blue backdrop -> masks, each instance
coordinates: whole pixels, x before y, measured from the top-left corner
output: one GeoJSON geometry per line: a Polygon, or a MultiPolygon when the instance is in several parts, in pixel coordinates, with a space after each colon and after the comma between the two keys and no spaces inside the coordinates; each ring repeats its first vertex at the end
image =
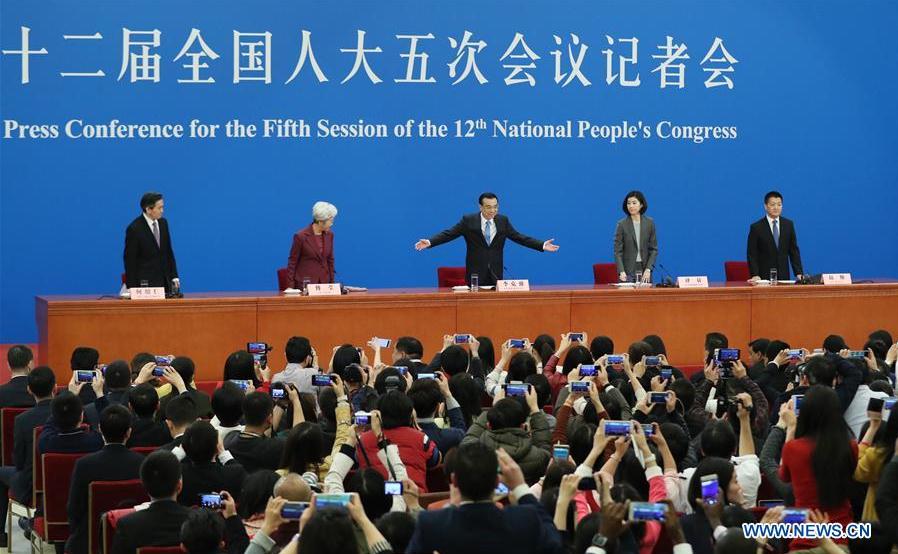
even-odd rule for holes
{"type": "MultiPolygon", "coordinates": [[[[340,282],[371,287],[434,286],[437,265],[463,265],[462,241],[417,254],[412,243],[455,223],[461,214],[475,210],[478,193],[492,189],[519,231],[541,238],[555,238],[562,250],[544,255],[510,244],[506,251],[507,275],[542,283],[591,283],[591,263],[612,260],[612,235],[626,190],[643,189],[658,227],[660,260],[672,274],[704,274],[721,281],[723,260],[744,258],[748,224],[762,216],[762,194],[774,187],[785,194],[785,216],[794,218],[807,272],[849,271],[858,276],[898,276],[898,100],[897,2],[847,0],[711,2],[702,0],[660,1],[321,2],[212,0],[137,2],[4,0],[0,6],[0,48],[23,51],[23,27],[29,27],[29,55],[29,83],[23,85],[22,54],[5,53],[0,60],[4,133],[0,145],[0,342],[35,341],[34,295],[117,293],[125,227],[137,214],[141,192],[163,191],[184,291],[274,290],[276,268],[285,265],[292,234],[310,221],[311,205],[320,198],[336,203],[336,265],[340,282]],[[397,124],[428,119],[454,127],[454,119],[481,119],[488,125],[473,138],[316,139],[316,120],[397,124]],[[492,137],[492,119],[544,123],[584,120],[611,125],[644,122],[651,136],[615,142],[601,139],[513,139],[492,137]],[[64,124],[73,118],[92,123],[216,123],[222,126],[216,139],[67,139],[64,124]],[[234,33],[270,33],[270,82],[234,82],[234,33]],[[265,118],[303,118],[313,126],[311,139],[226,138],[223,124],[234,118],[257,125],[265,118]],[[703,141],[662,139],[652,133],[660,122],[737,128],[737,138],[703,141]],[[455,86],[448,73],[465,30],[486,43],[475,59],[487,83],[480,85],[473,73],[455,86]],[[686,46],[685,87],[661,86],[660,56],[668,35],[686,46]],[[190,55],[174,61],[195,27],[217,59],[197,58],[211,84],[178,83],[191,78],[190,55]],[[418,41],[417,53],[427,52],[429,84],[394,82],[405,76],[410,41],[395,35],[431,35],[418,41]],[[562,72],[570,71],[568,48],[577,56],[572,32],[587,49],[580,68],[590,83],[555,84],[555,50],[561,51],[562,72]],[[303,30],[309,30],[314,57],[329,81],[320,84],[309,64],[287,85],[299,58],[303,30]],[[539,59],[515,77],[531,76],[536,83],[507,85],[508,65],[531,63],[521,43],[501,61],[517,32],[539,59]],[[369,65],[383,82],[372,85],[363,68],[343,85],[353,63],[358,30],[364,30],[369,65]],[[124,29],[135,32],[159,30],[159,47],[132,45],[122,79],[124,29]],[[131,68],[143,54],[159,56],[159,82],[131,81],[131,68]],[[630,38],[639,38],[637,63],[625,65],[625,79],[641,79],[638,87],[621,87],[619,57],[631,55],[630,38]],[[59,138],[18,138],[22,125],[56,125],[59,138]],[[729,66],[733,86],[705,87],[709,68],[729,66]],[[720,49],[702,63],[717,36],[736,63],[716,63],[720,49]],[[609,85],[604,50],[610,50],[613,82],[609,85]],[[106,77],[61,76],[99,71],[106,77]]],[[[153,42],[147,33],[131,35],[131,42],[153,42]]],[[[249,64],[248,46],[240,46],[237,58],[249,64]]],[[[468,61],[464,55],[455,67],[459,76],[468,61]]]]}

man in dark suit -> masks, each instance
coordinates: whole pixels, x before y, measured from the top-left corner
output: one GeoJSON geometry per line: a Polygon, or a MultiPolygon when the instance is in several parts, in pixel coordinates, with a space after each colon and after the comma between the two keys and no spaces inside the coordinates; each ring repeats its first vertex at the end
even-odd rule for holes
{"type": "Polygon", "coordinates": [[[180,383],[171,381],[178,379],[173,375],[166,374],[165,379],[171,383],[173,388],[178,390],[179,394],[172,393],[161,400],[160,410],[164,415],[168,404],[175,396],[188,396],[194,401],[197,417],[202,418],[211,418],[214,414],[211,404],[211,400],[206,393],[199,391],[192,387],[195,373],[195,363],[188,357],[181,356],[174,358],[171,362],[171,367],[180,377],[183,382],[183,388],[180,383]]]}
{"type": "Polygon", "coordinates": [[[122,405],[112,405],[101,412],[100,428],[106,444],[102,450],[79,459],[75,464],[72,475],[67,511],[69,520],[70,534],[66,544],[66,551],[75,554],[88,554],[88,487],[92,481],[121,481],[139,478],[139,470],[144,458],[141,454],[128,450],[124,444],[130,435],[131,413],[122,405]]]}
{"type": "Polygon", "coordinates": [[[546,553],[563,552],[561,536],[554,525],[552,516],[529,490],[520,468],[506,452],[475,442],[458,447],[451,471],[450,495],[461,500],[461,504],[436,511],[420,512],[413,536],[406,550],[410,554],[430,554],[435,551],[445,554],[491,554],[497,552],[535,552],[546,553]],[[502,482],[508,486],[511,495],[517,498],[517,503],[500,510],[493,501],[494,490],[499,481],[496,471],[497,464],[501,471],[502,482]]]}
{"type": "Polygon", "coordinates": [[[197,420],[197,415],[195,405],[192,399],[186,395],[178,395],[167,404],[165,414],[165,423],[172,438],[171,442],[164,444],[159,448],[171,451],[182,444],[183,436],[189,426],[197,420]]]}
{"type": "Polygon", "coordinates": [[[783,202],[782,195],[776,191],[766,193],[764,201],[766,216],[751,225],[748,240],[747,252],[750,280],[769,279],[770,269],[777,269],[777,279],[788,279],[790,275],[789,267],[790,263],[797,279],[802,279],[803,271],[794,225],[791,220],[781,217],[783,202]]]}
{"type": "Polygon", "coordinates": [[[122,360],[117,360],[105,366],[105,371],[98,371],[92,385],[97,399],[92,403],[85,405],[85,421],[95,426],[100,420],[100,414],[108,407],[112,405],[121,405],[127,407],[129,403],[129,394],[131,387],[131,374],[129,364],[122,360]]]}
{"type": "Polygon", "coordinates": [[[0,408],[11,407],[34,407],[34,399],[27,389],[27,374],[33,367],[33,354],[30,348],[24,345],[13,345],[6,354],[11,375],[11,379],[0,387],[0,408]]]}
{"type": "Polygon", "coordinates": [[[153,287],[165,287],[167,292],[178,291],[180,286],[167,220],[163,218],[164,202],[162,194],[155,192],[147,192],[141,198],[140,205],[142,212],[126,229],[124,253],[123,257],[126,277],[126,286],[129,288],[141,286],[142,281],[153,287]]]}
{"type": "MultiPolygon", "coordinates": [[[[49,367],[41,366],[30,371],[27,378],[27,388],[36,403],[34,407],[16,417],[14,423],[14,451],[13,456],[15,467],[0,467],[0,516],[5,518],[9,500],[7,495],[11,489],[14,497],[21,502],[31,505],[33,465],[33,436],[34,428],[45,424],[51,413],[51,403],[56,383],[54,374],[49,367]]],[[[7,544],[2,542],[6,534],[0,532],[0,544],[7,544]]]]}
{"type": "Polygon", "coordinates": [[[70,390],[61,393],[51,401],[51,415],[38,439],[38,454],[53,453],[71,453],[94,452],[101,449],[104,443],[101,435],[83,424],[84,416],[83,405],[79,397],[70,390]]]}
{"type": "Polygon", "coordinates": [[[130,391],[128,397],[129,404],[134,416],[127,446],[132,447],[160,446],[172,441],[172,437],[164,422],[157,421],[155,417],[156,413],[159,408],[159,402],[158,395],[154,387],[147,382],[134,387],[130,391]]]}
{"type": "Polygon", "coordinates": [[[217,431],[207,421],[197,421],[189,427],[183,436],[182,444],[172,451],[179,459],[183,459],[181,467],[183,485],[177,501],[184,506],[194,506],[199,504],[200,494],[227,490],[239,503],[243,482],[246,477],[246,471],[227,450],[220,448],[221,443],[217,431]]]}
{"type": "Polygon", "coordinates": [[[480,285],[492,285],[503,278],[503,257],[505,240],[509,239],[521,245],[538,251],[555,252],[559,247],[553,243],[553,239],[541,241],[519,233],[511,224],[507,217],[498,214],[498,198],[494,193],[486,192],[479,196],[480,212],[463,216],[456,225],[428,239],[420,239],[415,245],[416,250],[434,247],[463,236],[467,245],[466,262],[466,282],[470,283],[471,274],[478,274],[480,285]]]}
{"type": "Polygon", "coordinates": [[[124,517],[118,523],[112,548],[112,554],[133,554],[142,546],[176,546],[180,544],[180,531],[183,523],[190,513],[190,509],[180,505],[175,500],[182,488],[181,465],[173,453],[166,451],[155,451],[146,458],[140,468],[140,478],[151,500],[149,507],[124,517]]]}

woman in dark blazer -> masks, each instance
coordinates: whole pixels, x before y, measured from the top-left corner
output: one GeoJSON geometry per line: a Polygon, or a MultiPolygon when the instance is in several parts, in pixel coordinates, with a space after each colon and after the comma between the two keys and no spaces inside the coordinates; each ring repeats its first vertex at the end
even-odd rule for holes
{"type": "Polygon", "coordinates": [[[333,234],[330,230],[337,212],[336,207],[329,203],[320,201],[315,203],[312,210],[313,220],[311,224],[294,235],[287,267],[290,281],[289,286],[293,288],[302,288],[304,280],[308,279],[311,283],[334,283],[334,275],[333,234]]]}
{"type": "Polygon", "coordinates": [[[643,282],[650,283],[652,272],[658,253],[655,227],[653,219],[644,215],[647,209],[647,203],[643,194],[639,191],[631,191],[625,197],[622,208],[627,217],[618,221],[615,233],[614,246],[614,256],[620,281],[633,281],[636,276],[643,282]]]}

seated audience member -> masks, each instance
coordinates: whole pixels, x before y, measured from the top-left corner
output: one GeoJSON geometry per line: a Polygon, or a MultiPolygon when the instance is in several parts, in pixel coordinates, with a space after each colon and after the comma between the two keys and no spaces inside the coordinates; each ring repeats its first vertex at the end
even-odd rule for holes
{"type": "Polygon", "coordinates": [[[483,336],[479,336],[475,338],[478,345],[477,352],[482,364],[482,369],[484,376],[493,370],[496,362],[495,357],[495,349],[492,341],[489,337],[483,336]]]}
{"type": "MultiPolygon", "coordinates": [[[[482,361],[480,357],[480,342],[472,335],[468,335],[468,342],[463,344],[455,344],[455,335],[444,335],[443,349],[437,353],[427,368],[427,372],[443,371],[449,377],[461,373],[469,373],[476,379],[483,381],[485,374],[482,361]]],[[[417,373],[412,373],[417,378],[417,373]]]]}
{"type": "MultiPolygon", "coordinates": [[[[614,354],[614,343],[612,339],[606,336],[597,336],[590,341],[589,350],[594,360],[597,360],[605,356],[614,354]]],[[[620,378],[619,374],[616,378],[620,378]]]]}
{"type": "Polygon", "coordinates": [[[360,411],[368,412],[376,408],[378,394],[376,390],[368,384],[369,376],[368,369],[363,367],[356,363],[348,365],[344,368],[342,378],[346,385],[349,400],[353,413],[360,411]]]}
{"type": "Polygon", "coordinates": [[[94,402],[85,406],[85,420],[94,423],[99,421],[99,416],[105,408],[111,405],[121,405],[127,407],[129,403],[129,395],[131,387],[131,373],[127,362],[120,360],[116,360],[107,365],[104,371],[98,371],[92,384],[96,398],[94,402]]]}
{"type": "Polygon", "coordinates": [[[242,407],[246,394],[239,386],[234,383],[225,381],[213,394],[211,401],[212,408],[215,415],[210,423],[218,432],[223,442],[229,433],[239,433],[244,430],[244,426],[241,422],[243,415],[242,407]]]}
{"type": "Polygon", "coordinates": [[[389,391],[378,400],[378,410],[381,416],[382,436],[376,436],[373,429],[362,434],[358,446],[359,451],[356,457],[360,468],[372,467],[386,478],[388,474],[387,469],[376,455],[379,449],[379,445],[384,439],[398,447],[400,457],[406,468],[409,477],[422,492],[427,492],[426,477],[427,469],[438,465],[441,460],[441,455],[434,442],[426,435],[413,427],[413,404],[407,395],[399,391],[389,391]]]}
{"type": "Polygon", "coordinates": [[[181,547],[189,554],[244,554],[249,544],[249,539],[240,518],[237,514],[235,503],[227,492],[222,492],[222,506],[219,512],[204,508],[190,511],[180,530],[181,547]],[[225,544],[226,548],[221,547],[225,544]]]}
{"type": "Polygon", "coordinates": [[[398,553],[402,553],[406,552],[416,525],[416,520],[414,516],[409,513],[403,512],[389,512],[376,520],[376,525],[378,529],[392,548],[393,552],[398,553]]]}
{"type": "MultiPolygon", "coordinates": [[[[243,521],[244,527],[249,535],[253,535],[261,528],[267,502],[274,495],[274,487],[281,477],[275,472],[266,470],[259,470],[248,475],[243,484],[241,501],[237,508],[238,513],[243,521]]],[[[307,494],[306,501],[311,496],[307,494]]]]}
{"type": "Polygon", "coordinates": [[[421,512],[406,552],[410,554],[430,554],[435,551],[445,554],[468,554],[506,552],[557,552],[562,550],[561,536],[553,524],[552,517],[528,490],[521,467],[504,451],[476,441],[464,443],[458,448],[450,477],[450,494],[461,501],[457,508],[421,512]],[[501,509],[493,503],[494,492],[501,479],[518,503],[501,509]],[[501,471],[501,475],[496,475],[497,466],[501,471]]]}
{"type": "Polygon", "coordinates": [[[759,338],[751,341],[748,345],[748,352],[749,358],[747,372],[750,379],[757,381],[768,364],[767,354],[767,350],[769,346],[770,340],[765,338],[759,338]]]}
{"type": "Polygon", "coordinates": [[[551,458],[551,435],[544,413],[539,409],[535,390],[530,386],[526,398],[526,406],[516,398],[504,398],[504,391],[499,390],[495,404],[486,412],[476,419],[463,440],[461,445],[479,442],[493,449],[502,447],[522,469],[527,483],[531,485],[537,482],[544,473],[551,458]],[[529,430],[524,426],[529,423],[529,430]]]}
{"type": "Polygon", "coordinates": [[[267,392],[269,389],[269,380],[266,374],[271,372],[265,368],[258,367],[252,354],[244,350],[234,352],[229,355],[225,363],[223,374],[223,381],[237,380],[242,381],[251,381],[254,389],[267,392]]]}
{"type": "Polygon", "coordinates": [[[330,372],[335,373],[345,380],[344,370],[351,364],[358,364],[363,366],[367,365],[367,361],[363,362],[362,353],[361,349],[349,344],[343,344],[335,349],[330,364],[330,372]]]}
{"type": "MultiPolygon", "coordinates": [[[[70,366],[73,377],[79,371],[96,371],[99,361],[99,353],[95,348],[79,346],[73,350],[70,361],[70,366]]],[[[82,401],[82,405],[88,405],[96,400],[95,393],[91,387],[82,387],[77,394],[82,401]]]]}
{"type": "Polygon", "coordinates": [[[103,439],[101,435],[83,425],[84,412],[80,398],[70,391],[64,391],[51,401],[51,414],[38,440],[38,453],[69,453],[94,452],[103,448],[103,439]]]}
{"type": "MultiPolygon", "coordinates": [[[[14,421],[13,458],[15,467],[8,466],[0,468],[0,516],[6,517],[10,495],[21,503],[31,504],[33,476],[33,431],[38,426],[45,425],[51,414],[51,406],[56,383],[54,373],[49,367],[39,366],[28,372],[26,388],[33,398],[35,405],[27,411],[16,416],[14,421]]],[[[5,530],[0,536],[0,544],[6,544],[1,541],[6,535],[5,530]]]]}
{"type": "Polygon", "coordinates": [[[660,355],[667,357],[667,353],[666,346],[662,338],[658,335],[653,334],[651,335],[647,335],[641,341],[651,346],[651,352],[649,355],[659,356],[660,355]]]}
{"type": "Polygon", "coordinates": [[[138,548],[146,546],[176,546],[180,544],[180,532],[183,523],[190,513],[190,509],[177,503],[176,499],[182,488],[181,464],[172,452],[159,450],[147,455],[140,468],[140,478],[151,500],[148,507],[120,519],[117,525],[112,548],[112,554],[134,554],[138,548]]]}
{"type": "Polygon", "coordinates": [[[303,538],[298,551],[312,553],[316,552],[341,553],[369,552],[373,554],[393,554],[390,545],[379,532],[366,513],[357,494],[352,494],[348,509],[316,508],[314,500],[304,512],[300,522],[300,534],[303,538]]]}
{"type": "Polygon", "coordinates": [[[413,382],[408,394],[413,403],[419,428],[434,442],[441,453],[446,453],[450,449],[458,446],[464,437],[467,429],[459,404],[453,397],[449,385],[449,377],[440,373],[437,379],[422,379],[413,382]],[[445,406],[449,427],[438,425],[435,420],[441,406],[445,406]]]}
{"type": "Polygon", "coordinates": [[[721,379],[721,370],[713,361],[706,366],[703,373],[704,378],[696,388],[696,393],[691,412],[691,417],[697,420],[710,421],[713,416],[722,417],[726,407],[730,412],[736,409],[728,402],[720,402],[719,399],[729,399],[740,393],[747,393],[750,397],[750,405],[754,407],[751,413],[751,419],[752,431],[758,443],[766,435],[769,418],[769,406],[767,398],[758,384],[747,378],[747,372],[741,361],[736,360],[731,367],[731,377],[727,379],[721,379]],[[714,414],[707,412],[708,398],[718,399],[717,408],[714,414]]]}
{"type": "Polygon", "coordinates": [[[67,509],[70,533],[65,550],[74,554],[86,554],[88,550],[88,487],[92,481],[121,481],[139,478],[139,470],[145,456],[129,450],[124,446],[130,434],[131,424],[131,414],[123,405],[112,405],[102,411],[99,425],[105,444],[101,450],[80,459],[75,463],[72,475],[67,509]]]}
{"type": "MultiPolygon", "coordinates": [[[[722,348],[729,348],[728,338],[723,333],[717,332],[711,332],[706,334],[704,344],[704,363],[707,367],[714,358],[715,351],[722,348]]],[[[689,378],[696,387],[705,379],[705,375],[701,372],[696,372],[689,378]]]]}
{"type": "Polygon", "coordinates": [[[0,408],[13,407],[34,407],[34,399],[27,389],[27,374],[34,368],[33,354],[30,348],[24,345],[13,345],[6,354],[11,377],[8,382],[0,386],[0,408]]]}
{"type": "Polygon", "coordinates": [[[171,399],[167,404],[165,410],[165,422],[172,440],[160,448],[171,451],[182,443],[182,437],[188,427],[198,419],[195,405],[193,399],[187,395],[180,395],[171,399]]]}
{"type": "Polygon", "coordinates": [[[287,363],[284,370],[272,376],[272,383],[291,383],[302,393],[315,393],[317,388],[312,385],[312,376],[318,374],[319,370],[314,363],[314,350],[308,338],[299,336],[293,336],[287,342],[285,348],[287,363]]]}
{"type": "MultiPolygon", "coordinates": [[[[853,437],[857,438],[861,437],[861,428],[868,420],[867,407],[871,398],[883,399],[892,395],[886,392],[874,390],[872,386],[875,380],[884,380],[888,383],[888,377],[879,371],[871,370],[858,360],[849,360],[849,363],[854,362],[856,369],[860,372],[862,381],[858,387],[855,394],[844,413],[844,418],[852,433],[853,437]]],[[[830,383],[831,379],[828,375],[825,381],[830,383]]]]}
{"type": "Polygon", "coordinates": [[[165,423],[156,420],[156,413],[159,407],[159,399],[155,389],[149,382],[134,387],[130,390],[128,399],[130,408],[134,415],[130,436],[127,442],[128,448],[135,447],[160,446],[172,442],[172,437],[165,423]]]}
{"type": "MultiPolygon", "coordinates": [[[[185,390],[177,396],[186,396],[190,398],[194,401],[197,417],[203,419],[212,417],[213,415],[210,398],[206,393],[196,390],[193,384],[195,372],[195,365],[191,358],[183,356],[175,357],[171,362],[171,368],[175,370],[183,382],[185,390]]],[[[161,399],[161,410],[164,414],[167,404],[176,396],[172,394],[161,399]]],[[[171,376],[166,376],[167,380],[171,381],[171,376]]],[[[174,387],[176,383],[172,383],[174,387]]]]}
{"type": "Polygon", "coordinates": [[[392,363],[395,365],[400,359],[407,359],[411,363],[409,367],[413,374],[416,375],[420,372],[426,372],[427,364],[423,362],[424,350],[422,343],[417,338],[409,336],[402,336],[396,340],[392,357],[392,363]]]}
{"type": "Polygon", "coordinates": [[[572,370],[580,365],[586,365],[595,364],[590,350],[582,344],[589,338],[584,335],[583,341],[572,341],[567,333],[561,335],[561,340],[557,351],[548,359],[543,368],[543,373],[547,378],[552,389],[551,400],[553,404],[561,391],[567,383],[567,376],[572,370]],[[564,360],[561,373],[557,372],[556,367],[563,356],[564,360]]]}
{"type": "Polygon", "coordinates": [[[687,496],[692,512],[681,519],[684,534],[695,554],[710,554],[714,552],[714,542],[726,532],[726,527],[722,520],[724,509],[730,505],[742,505],[744,501],[742,490],[736,477],[733,464],[726,459],[710,456],[703,459],[696,468],[689,482],[687,496]],[[702,498],[702,476],[716,474],[718,483],[718,500],[713,504],[706,504],[702,498]]]}
{"type": "Polygon", "coordinates": [[[527,377],[524,382],[530,385],[537,393],[537,404],[543,408],[543,412],[547,421],[550,431],[553,431],[556,425],[556,417],[546,412],[544,408],[551,405],[552,390],[547,377],[543,374],[535,374],[527,377]]]}
{"type": "Polygon", "coordinates": [[[469,373],[453,375],[449,380],[449,386],[453,397],[458,401],[461,412],[464,418],[466,429],[472,424],[474,420],[481,412],[481,397],[483,393],[483,383],[478,383],[469,373]]]}
{"type": "MultiPolygon", "coordinates": [[[[808,390],[801,402],[794,439],[786,441],[782,453],[780,475],[783,481],[792,483],[796,507],[820,510],[828,514],[830,522],[846,525],[854,519],[849,498],[849,487],[857,462],[857,445],[849,436],[848,429],[843,418],[839,397],[833,389],[822,385],[814,385],[808,390]]],[[[790,549],[814,548],[815,543],[806,539],[793,539],[790,549]]],[[[840,539],[836,543],[845,544],[846,540],[840,539]]],[[[793,407],[790,400],[789,407],[793,407]]]]}
{"type": "Polygon", "coordinates": [[[181,446],[173,451],[179,458],[184,457],[181,466],[183,485],[178,497],[179,503],[186,506],[199,505],[200,494],[227,490],[239,501],[243,482],[246,477],[246,471],[227,450],[223,450],[216,430],[206,421],[197,421],[188,427],[184,434],[181,446]]]}
{"type": "Polygon", "coordinates": [[[881,478],[885,466],[893,459],[898,432],[898,416],[890,417],[884,423],[882,411],[868,411],[869,425],[858,447],[858,460],[854,475],[855,481],[868,484],[861,520],[866,521],[880,521],[876,507],[876,490],[881,478]]]}
{"type": "MultiPolygon", "coordinates": [[[[239,433],[229,435],[228,440],[225,446],[234,456],[237,461],[250,473],[260,469],[265,469],[273,471],[279,468],[279,464],[283,453],[285,441],[278,437],[268,436],[271,433],[274,403],[269,394],[262,392],[254,392],[245,396],[242,407],[245,423],[244,430],[239,433]]],[[[287,388],[291,403],[295,401],[294,415],[298,414],[302,415],[302,410],[299,406],[299,396],[295,389],[287,388]]]]}

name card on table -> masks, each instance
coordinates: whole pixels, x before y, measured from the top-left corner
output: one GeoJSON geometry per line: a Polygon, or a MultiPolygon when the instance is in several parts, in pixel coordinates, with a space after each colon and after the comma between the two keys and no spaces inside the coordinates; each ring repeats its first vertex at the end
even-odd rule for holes
{"type": "Polygon", "coordinates": [[[341,287],[340,283],[329,283],[327,284],[308,284],[308,296],[341,296],[341,287]]]}
{"type": "Polygon", "coordinates": [[[150,300],[165,299],[165,287],[133,287],[129,289],[131,300],[150,300]]]}
{"type": "Polygon", "coordinates": [[[822,276],[822,283],[825,285],[848,285],[852,284],[852,279],[850,273],[824,273],[822,276]]]}
{"type": "Polygon", "coordinates": [[[497,291],[502,292],[525,291],[530,291],[529,280],[523,279],[525,280],[497,280],[497,291]]]}
{"type": "Polygon", "coordinates": [[[709,286],[708,276],[681,276],[677,278],[677,284],[679,288],[708,288],[709,286]]]}

